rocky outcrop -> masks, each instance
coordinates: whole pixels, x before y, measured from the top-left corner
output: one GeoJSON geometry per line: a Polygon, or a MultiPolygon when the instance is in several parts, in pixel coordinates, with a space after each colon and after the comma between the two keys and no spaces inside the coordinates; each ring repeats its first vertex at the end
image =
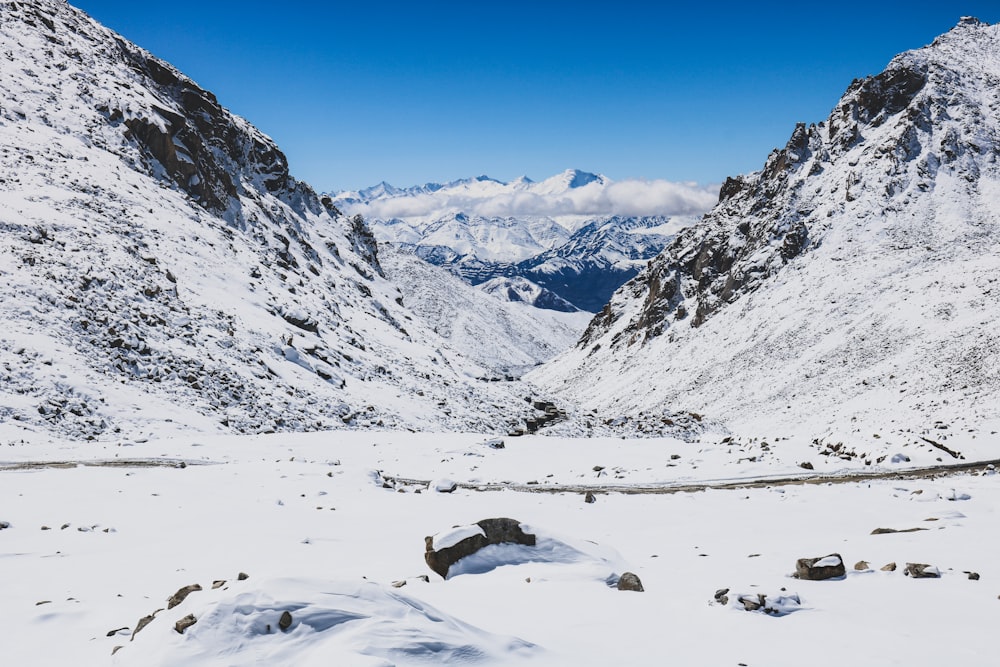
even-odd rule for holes
{"type": "Polygon", "coordinates": [[[447,578],[450,567],[466,556],[472,555],[484,547],[506,543],[535,546],[536,542],[535,535],[524,532],[519,521],[508,518],[483,519],[475,524],[480,530],[452,544],[435,548],[435,536],[425,537],[425,560],[430,569],[443,578],[447,578]]]}

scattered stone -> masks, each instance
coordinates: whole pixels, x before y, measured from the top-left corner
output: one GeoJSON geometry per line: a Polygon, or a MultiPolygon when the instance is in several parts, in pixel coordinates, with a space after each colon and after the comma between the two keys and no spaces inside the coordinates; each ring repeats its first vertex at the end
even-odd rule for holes
{"type": "Polygon", "coordinates": [[[2,530],[7,529],[11,527],[10,523],[6,521],[0,521],[0,530],[2,530]]]}
{"type": "Polygon", "coordinates": [[[882,528],[875,528],[869,535],[876,535],[900,533],[908,533],[928,530],[927,528],[921,527],[917,527],[913,528],[904,529],[882,528]]]}
{"type": "Polygon", "coordinates": [[[730,588],[723,588],[716,591],[714,595],[714,599],[718,602],[723,605],[727,605],[729,601],[728,595],[730,588]]]}
{"type": "Polygon", "coordinates": [[[111,630],[106,633],[106,637],[110,637],[114,636],[123,631],[129,630],[130,629],[126,626],[111,630]]]}
{"type": "Polygon", "coordinates": [[[968,575],[968,579],[971,580],[977,581],[981,578],[980,577],[979,573],[972,571],[966,571],[964,572],[968,575]]]}
{"type": "Polygon", "coordinates": [[[59,529],[64,530],[70,526],[70,524],[68,523],[64,523],[61,527],[61,528],[59,529]]]}
{"type": "Polygon", "coordinates": [[[293,620],[291,613],[285,609],[281,615],[278,622],[278,626],[281,631],[287,631],[291,627],[293,620]]]}
{"type": "Polygon", "coordinates": [[[594,465],[596,466],[593,466],[592,470],[599,473],[605,469],[605,466],[598,465],[594,465]]]}
{"type": "Polygon", "coordinates": [[[181,588],[173,595],[168,600],[168,605],[167,609],[171,609],[183,602],[184,600],[190,593],[203,590],[200,584],[195,583],[181,588]]]}
{"type": "Polygon", "coordinates": [[[226,581],[227,580],[214,580],[212,584],[212,590],[218,589],[219,588],[225,585],[226,581]]]}
{"type": "Polygon", "coordinates": [[[406,586],[407,583],[406,580],[398,580],[393,582],[392,581],[391,586],[395,588],[400,588],[406,586]]]}
{"type": "Polygon", "coordinates": [[[174,628],[176,632],[183,634],[186,629],[194,625],[198,621],[193,614],[189,614],[176,622],[174,628]]]}
{"type": "Polygon", "coordinates": [[[905,575],[915,578],[940,578],[941,574],[939,570],[933,565],[917,563],[907,563],[904,572],[905,575]]]}
{"type": "Polygon", "coordinates": [[[800,467],[807,470],[814,470],[814,465],[810,462],[803,462],[799,463],[799,467],[800,467]]]}
{"type": "Polygon", "coordinates": [[[429,576],[427,575],[420,575],[416,578],[426,583],[430,582],[429,576]]]}
{"type": "Polygon", "coordinates": [[[502,438],[494,438],[484,441],[482,444],[492,449],[505,449],[505,443],[502,438]]]}
{"type": "Polygon", "coordinates": [[[482,532],[463,539],[453,545],[435,551],[433,535],[425,537],[425,560],[430,569],[445,579],[452,564],[490,544],[512,543],[535,547],[536,541],[535,535],[526,533],[521,529],[519,521],[508,518],[483,519],[475,524],[482,532]]]}
{"type": "Polygon", "coordinates": [[[897,566],[895,562],[891,562],[880,568],[881,571],[892,572],[896,570],[897,566]]]}
{"type": "Polygon", "coordinates": [[[619,577],[617,584],[617,590],[628,591],[644,592],[644,589],[638,576],[631,572],[625,572],[619,577]]]}
{"type": "Polygon", "coordinates": [[[766,599],[764,595],[759,594],[755,596],[745,595],[739,596],[738,601],[743,604],[746,611],[756,611],[760,609],[764,606],[766,599]]]}
{"type": "Polygon", "coordinates": [[[41,600],[43,601],[36,602],[36,605],[34,606],[40,606],[46,604],[50,604],[51,602],[51,600],[41,600]]]}
{"type": "Polygon", "coordinates": [[[41,530],[46,531],[52,529],[48,526],[45,525],[41,526],[41,530]]]}
{"type": "Polygon", "coordinates": [[[800,579],[816,581],[846,576],[845,566],[839,554],[834,553],[824,557],[797,559],[795,577],[800,579]]]}
{"type": "Polygon", "coordinates": [[[243,581],[249,578],[249,575],[243,572],[239,572],[237,579],[240,581],[243,581]]]}
{"type": "Polygon", "coordinates": [[[591,504],[596,502],[596,496],[591,491],[587,491],[585,497],[585,503],[591,504]]]}
{"type": "Polygon", "coordinates": [[[451,493],[455,491],[458,485],[455,481],[448,479],[440,479],[432,482],[429,487],[432,490],[442,493],[451,493]]]}
{"type": "Polygon", "coordinates": [[[111,654],[112,656],[115,655],[118,651],[124,647],[123,645],[117,645],[113,647],[111,654]]]}
{"type": "Polygon", "coordinates": [[[854,568],[855,571],[865,571],[870,569],[870,564],[866,561],[862,560],[855,563],[854,568]]]}

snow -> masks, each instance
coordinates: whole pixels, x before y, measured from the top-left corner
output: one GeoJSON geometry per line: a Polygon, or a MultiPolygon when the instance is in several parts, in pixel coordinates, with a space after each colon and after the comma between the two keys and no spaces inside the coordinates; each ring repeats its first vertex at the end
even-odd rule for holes
{"type": "Polygon", "coordinates": [[[432,544],[433,550],[441,550],[454,546],[463,540],[477,535],[481,535],[485,537],[485,533],[481,527],[476,524],[462,526],[458,526],[448,530],[444,531],[433,536],[432,544]]]}
{"type": "MultiPolygon", "coordinates": [[[[5,661],[15,664],[288,664],[316,664],[333,656],[348,664],[448,664],[477,655],[483,664],[661,665],[663,628],[670,628],[671,658],[685,665],[750,664],[926,664],[953,661],[968,665],[991,665],[1000,543],[995,530],[1000,498],[995,476],[973,473],[950,476],[701,490],[642,494],[607,489],[591,468],[618,463],[612,439],[508,438],[505,450],[486,450],[479,434],[331,433],[156,438],[124,448],[113,444],[3,440],[0,488],[1,519],[11,524],[0,533],[5,661]],[[424,536],[498,515],[514,518],[539,539],[537,549],[501,544],[462,564],[446,581],[434,576],[423,562],[424,536]],[[513,477],[507,454],[535,463],[532,473],[565,490],[456,491],[454,495],[402,493],[372,481],[371,469],[416,478],[451,457],[455,481],[494,485],[513,477]],[[791,579],[796,560],[837,550],[849,564],[866,559],[874,571],[849,573],[840,581],[813,582],[791,579]],[[176,590],[195,582],[203,587],[131,637],[138,620],[158,609],[176,590]],[[744,612],[735,596],[762,594],[788,616],[744,612]],[[622,593],[608,585],[625,570],[640,576],[645,593],[622,593]],[[927,563],[941,571],[937,581],[903,576],[907,562],[927,563]],[[928,527],[920,532],[870,535],[877,526],[928,527]],[[971,495],[957,514],[947,495],[959,486],[971,495]],[[198,620],[183,636],[173,630],[174,622],[192,613],[198,620]],[[597,503],[584,504],[579,483],[595,488],[597,503]],[[288,632],[275,629],[282,610],[294,619],[288,632]],[[712,599],[720,588],[732,589],[726,607],[712,599]],[[727,637],[707,650],[705,636],[727,637]],[[851,642],[828,642],[831,633],[852,638],[851,642]],[[899,564],[895,572],[880,571],[889,561],[899,564]],[[969,581],[966,571],[981,573],[981,581],[969,581]],[[454,456],[476,450],[484,457],[454,456]]],[[[696,470],[706,482],[732,475],[726,466],[705,464],[696,470]]],[[[744,463],[740,477],[748,482],[770,471],[767,465],[744,463]]],[[[664,470],[665,484],[681,476],[664,470]]]]}

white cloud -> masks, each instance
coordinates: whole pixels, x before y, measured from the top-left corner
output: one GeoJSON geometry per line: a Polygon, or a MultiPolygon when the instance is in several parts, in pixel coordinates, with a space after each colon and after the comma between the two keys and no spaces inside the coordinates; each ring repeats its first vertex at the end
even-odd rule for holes
{"type": "Polygon", "coordinates": [[[569,216],[600,216],[613,215],[634,216],[655,215],[674,216],[707,212],[717,201],[719,187],[657,180],[626,180],[606,183],[594,182],[582,187],[566,189],[553,193],[538,192],[540,183],[499,185],[494,182],[480,190],[468,187],[445,188],[437,192],[398,196],[345,207],[352,213],[361,213],[366,219],[434,219],[458,212],[486,217],[569,216]]]}

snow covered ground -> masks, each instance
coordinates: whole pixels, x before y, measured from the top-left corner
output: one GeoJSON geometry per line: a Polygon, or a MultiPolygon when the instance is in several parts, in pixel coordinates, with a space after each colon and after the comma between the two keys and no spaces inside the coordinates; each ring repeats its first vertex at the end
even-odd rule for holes
{"type": "Polygon", "coordinates": [[[993,631],[998,611],[1000,484],[985,466],[960,475],[803,484],[760,484],[734,489],[652,494],[609,493],[607,486],[759,477],[779,471],[759,461],[730,465],[708,454],[721,446],[668,440],[506,438],[502,449],[480,434],[328,433],[187,437],[124,443],[19,442],[3,434],[0,468],[0,584],[3,663],[113,665],[388,664],[691,665],[996,665],[993,631]],[[538,537],[538,547],[494,548],[489,567],[467,567],[443,581],[423,563],[424,538],[490,517],[512,517],[538,537]],[[835,554],[847,564],[847,576],[822,582],[793,579],[797,559],[835,554]],[[391,479],[446,476],[460,484],[519,483],[524,490],[480,491],[464,486],[446,494],[391,479]],[[785,613],[746,612],[738,598],[762,594],[785,613]],[[607,585],[627,569],[640,577],[645,593],[620,591],[607,585]],[[903,574],[908,562],[938,567],[940,579],[918,579],[903,574]],[[192,583],[202,586],[171,609],[166,600],[192,583]],[[197,621],[180,635],[174,624],[190,615],[197,621]],[[596,502],[585,503],[582,487],[594,488],[596,502]],[[559,485],[574,485],[570,492],[536,492],[559,485]],[[155,617],[136,634],[139,620],[156,612],[155,617]],[[911,531],[872,535],[877,528],[911,531]],[[714,596],[728,587],[725,605],[714,596]]]}

